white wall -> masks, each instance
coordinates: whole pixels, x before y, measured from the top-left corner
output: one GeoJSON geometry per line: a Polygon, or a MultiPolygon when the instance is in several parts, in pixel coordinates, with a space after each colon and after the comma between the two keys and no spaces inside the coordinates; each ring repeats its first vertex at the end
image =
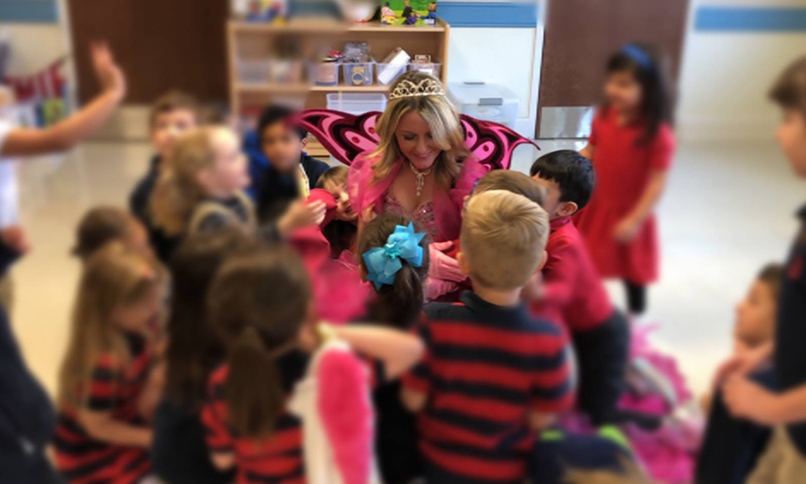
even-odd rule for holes
{"type": "Polygon", "coordinates": [[[767,101],[767,91],[778,74],[789,62],[806,53],[806,32],[698,32],[693,29],[693,14],[698,6],[753,6],[762,7],[785,6],[804,6],[804,0],[700,0],[692,2],[692,15],[685,48],[679,90],[678,133],[684,139],[746,139],[769,140],[778,116],[775,106],[767,101]]]}
{"type": "Polygon", "coordinates": [[[534,137],[540,66],[539,57],[542,53],[543,34],[541,28],[452,28],[450,40],[449,83],[457,82],[480,81],[504,85],[514,92],[519,99],[520,109],[516,128],[523,136],[534,137]]]}

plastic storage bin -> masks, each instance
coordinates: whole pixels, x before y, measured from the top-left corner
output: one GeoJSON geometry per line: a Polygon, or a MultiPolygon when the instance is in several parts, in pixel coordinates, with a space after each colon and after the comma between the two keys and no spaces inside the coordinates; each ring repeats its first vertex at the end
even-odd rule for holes
{"type": "Polygon", "coordinates": [[[408,71],[413,72],[411,71],[422,72],[430,75],[439,78],[440,76],[441,63],[411,63],[408,67],[408,71]]]}
{"type": "Polygon", "coordinates": [[[482,83],[451,83],[448,87],[449,97],[460,112],[479,119],[497,122],[514,129],[519,109],[519,102],[517,96],[509,89],[501,85],[482,83]]]}
{"type": "Polygon", "coordinates": [[[328,109],[340,111],[355,115],[360,115],[372,111],[381,111],[385,110],[387,102],[386,96],[381,93],[330,93],[326,95],[327,107],[328,109]]]}
{"type": "Polygon", "coordinates": [[[269,82],[280,84],[291,84],[304,82],[304,63],[298,60],[276,59],[272,59],[269,75],[269,82]]]}
{"type": "Polygon", "coordinates": [[[374,62],[364,62],[362,63],[345,63],[341,64],[342,68],[343,84],[350,86],[365,86],[372,85],[374,78],[374,62]]]}
{"type": "Polygon", "coordinates": [[[239,81],[243,83],[251,84],[264,83],[268,82],[271,68],[272,60],[244,59],[239,59],[237,62],[237,69],[239,81]]]}
{"type": "Polygon", "coordinates": [[[339,82],[339,72],[341,64],[336,62],[324,62],[320,63],[314,63],[310,64],[310,71],[309,75],[313,84],[320,86],[336,86],[339,82]]]}

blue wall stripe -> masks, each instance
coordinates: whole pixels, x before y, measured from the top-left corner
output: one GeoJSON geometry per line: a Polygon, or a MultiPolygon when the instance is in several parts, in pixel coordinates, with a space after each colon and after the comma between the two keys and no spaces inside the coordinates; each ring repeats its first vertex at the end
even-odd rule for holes
{"type": "Polygon", "coordinates": [[[57,6],[55,0],[0,0],[0,22],[25,22],[48,23],[54,23],[58,21],[57,6]]]}
{"type": "Polygon", "coordinates": [[[508,28],[535,28],[537,24],[538,8],[535,2],[485,2],[463,1],[439,1],[438,6],[438,15],[449,23],[453,27],[485,27],[508,28]]]}
{"type": "Polygon", "coordinates": [[[731,7],[703,6],[697,9],[695,20],[695,31],[739,31],[762,32],[768,31],[777,32],[806,32],[806,7],[731,7]]]}

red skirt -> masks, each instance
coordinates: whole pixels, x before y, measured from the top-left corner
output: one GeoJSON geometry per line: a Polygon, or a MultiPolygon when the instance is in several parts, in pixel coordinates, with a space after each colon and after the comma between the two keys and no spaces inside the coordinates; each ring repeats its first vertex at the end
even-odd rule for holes
{"type": "Polygon", "coordinates": [[[595,265],[603,278],[614,278],[625,279],[633,283],[643,285],[655,282],[659,276],[659,245],[655,215],[650,215],[640,228],[636,236],[629,242],[625,244],[616,240],[613,235],[616,226],[626,213],[592,202],[575,216],[575,224],[585,239],[595,265]]]}

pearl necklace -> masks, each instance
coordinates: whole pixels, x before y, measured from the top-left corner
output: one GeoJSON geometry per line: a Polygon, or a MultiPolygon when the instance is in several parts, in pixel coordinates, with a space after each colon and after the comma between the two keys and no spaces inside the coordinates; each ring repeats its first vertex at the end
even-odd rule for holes
{"type": "Polygon", "coordinates": [[[410,163],[407,163],[410,169],[416,177],[416,196],[418,199],[421,197],[425,182],[425,178],[432,173],[433,166],[427,170],[419,171],[410,163]]]}

